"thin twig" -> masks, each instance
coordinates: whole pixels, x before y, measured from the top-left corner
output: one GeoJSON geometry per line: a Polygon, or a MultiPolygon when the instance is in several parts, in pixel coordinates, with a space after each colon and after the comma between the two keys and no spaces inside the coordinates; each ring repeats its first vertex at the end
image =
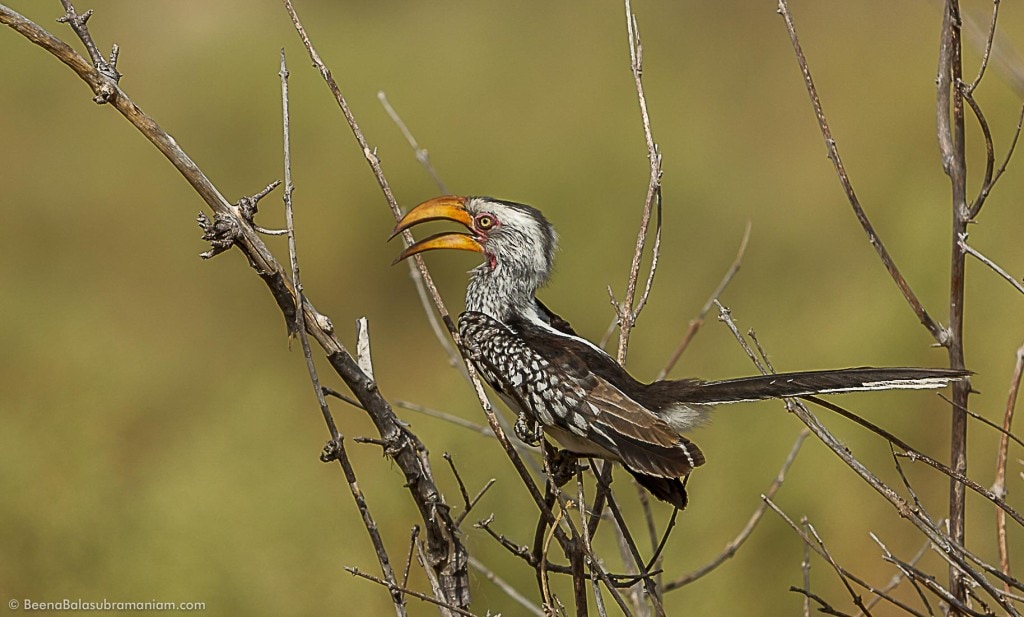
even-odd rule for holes
{"type": "Polygon", "coordinates": [[[544,611],[506,581],[500,577],[476,558],[470,555],[469,560],[470,565],[482,574],[486,579],[494,584],[513,600],[519,604],[530,613],[538,617],[545,617],[544,611]]]}
{"type": "MultiPolygon", "coordinates": [[[[318,70],[334,96],[379,186],[396,221],[401,217],[401,211],[384,174],[375,150],[370,148],[348,104],[332,74],[317,52],[303,26],[290,0],[283,0],[285,8],[313,63],[314,67],[318,70]]],[[[456,333],[448,312],[421,257],[415,255],[416,265],[433,301],[450,332],[456,333]]],[[[412,234],[407,231],[402,234],[407,246],[413,242],[412,234]]]]}
{"type": "Polygon", "coordinates": [[[860,610],[864,614],[871,617],[868,607],[864,603],[862,597],[855,591],[850,583],[850,579],[844,574],[844,570],[840,567],[831,554],[827,549],[823,540],[812,524],[805,519],[804,526],[808,534],[814,539],[828,563],[831,565],[850,595],[853,602],[860,610]]]}
{"type": "Polygon", "coordinates": [[[483,496],[494,484],[496,480],[492,478],[485,483],[476,496],[471,498],[450,454],[446,452],[442,456],[448,463],[457,481],[462,498],[464,502],[464,510],[455,520],[456,526],[460,526],[462,522],[483,496]]]}
{"type": "Polygon", "coordinates": [[[403,571],[401,586],[406,587],[408,583],[413,558],[415,551],[417,541],[420,531],[420,527],[414,524],[410,532],[410,542],[405,565],[403,571]]]}
{"type": "MultiPolygon", "coordinates": [[[[580,504],[579,510],[581,534],[584,550],[588,554],[593,552],[585,504],[587,503],[585,497],[582,466],[576,465],[577,504],[580,504]]],[[[602,600],[601,595],[600,585],[594,569],[595,565],[592,560],[587,562],[591,569],[591,585],[598,611],[599,616],[605,617],[606,613],[602,600]]]]}
{"type": "Polygon", "coordinates": [[[379,91],[377,95],[378,99],[389,116],[399,129],[414,152],[416,158],[435,182],[441,194],[448,194],[449,192],[445,184],[430,162],[427,149],[421,147],[410,130],[397,112],[389,102],[384,91],[379,91]]]}
{"type": "MultiPolygon", "coordinates": [[[[996,600],[1002,608],[1011,614],[1018,615],[1017,611],[985,577],[982,573],[969,566],[967,559],[982,564],[965,549],[963,543],[955,540],[908,504],[902,497],[854,457],[850,450],[825,427],[799,400],[785,399],[786,408],[801,420],[823,444],[827,447],[868,485],[893,506],[901,517],[910,521],[949,559],[996,600]]],[[[755,364],[761,368],[760,361],[740,334],[728,311],[721,307],[720,318],[724,321],[755,364]]],[[[954,480],[959,484],[968,480],[961,475],[954,480]]],[[[985,568],[987,573],[999,573],[988,568],[985,568]]],[[[1000,507],[1008,507],[995,500],[1000,507]]],[[[982,488],[982,494],[989,493],[982,488]]]]}
{"type": "MultiPolygon", "coordinates": [[[[1004,435],[1009,439],[1024,448],[1024,441],[1011,432],[1006,431],[998,424],[989,420],[981,415],[968,409],[962,409],[966,414],[972,418],[993,429],[1002,435],[1004,435]]],[[[949,397],[941,393],[936,393],[942,400],[952,405],[953,403],[949,397]]]]}
{"type": "Polygon", "coordinates": [[[630,333],[649,294],[659,256],[661,229],[661,156],[653,137],[642,78],[643,48],[637,28],[636,18],[632,11],[630,0],[624,0],[631,69],[637,94],[650,168],[650,176],[634,252],[631,264],[624,298],[616,304],[620,334],[617,358],[620,365],[625,363],[630,333]],[[644,293],[634,309],[634,303],[641,262],[648,234],[652,212],[656,204],[657,210],[656,238],[653,249],[649,274],[644,293]]]}
{"type": "MultiPolygon", "coordinates": [[[[387,583],[397,615],[402,617],[406,614],[403,595],[396,591],[399,587],[376,522],[371,514],[344,446],[343,439],[335,424],[318,377],[304,320],[304,311],[295,311],[295,330],[298,334],[309,375],[318,404],[331,434],[331,451],[341,466],[365,527],[369,535],[384,577],[387,583]]],[[[292,281],[296,296],[295,306],[303,305],[302,291],[295,233],[292,195],[294,191],[291,174],[289,97],[288,82],[289,73],[287,68],[285,52],[282,47],[280,54],[280,65],[279,76],[281,85],[283,137],[284,185],[283,196],[292,281]]],[[[364,355],[369,357],[368,340],[364,344],[364,355]]]]}
{"type": "Polygon", "coordinates": [[[837,413],[872,432],[905,451],[894,455],[915,461],[919,460],[948,476],[952,480],[961,484],[987,499],[1008,514],[1024,527],[1024,515],[1019,513],[1003,500],[999,499],[991,490],[986,489],[965,475],[929,456],[888,431],[836,404],[816,396],[809,396],[798,397],[837,413]]]}
{"type": "MultiPolygon", "coordinates": [[[[451,344],[430,303],[430,296],[417,264],[413,261],[407,260],[410,275],[412,279],[431,328],[448,357],[450,366],[455,367],[461,366],[461,359],[457,351],[451,344]]],[[[429,161],[427,150],[419,145],[412,133],[399,115],[390,104],[384,92],[379,90],[378,98],[385,110],[404,136],[414,152],[417,159],[423,166],[434,181],[443,195],[448,193],[446,186],[429,161]]]]}
{"type": "Polygon", "coordinates": [[[825,142],[829,158],[832,162],[845,193],[854,213],[879,257],[918,319],[932,335],[938,344],[947,345],[948,334],[945,328],[930,316],[900,271],[872,225],[858,199],[840,156],[810,72],[809,66],[802,50],[788,5],[787,0],[778,0],[778,11],[783,17],[820,129],[825,142]]]}
{"type": "MultiPolygon", "coordinates": [[[[532,568],[538,568],[539,561],[528,546],[516,543],[503,534],[496,532],[491,526],[494,521],[494,513],[486,518],[476,522],[473,527],[483,530],[511,554],[516,557],[522,560],[532,568]]],[[[549,561],[545,566],[546,570],[550,572],[562,574],[572,574],[571,569],[567,566],[560,564],[556,564],[549,561]]]]}
{"type": "Polygon", "coordinates": [[[394,404],[399,407],[448,422],[455,425],[471,430],[485,436],[493,437],[494,433],[489,427],[472,422],[454,414],[438,410],[411,402],[402,400],[396,400],[394,404]]]}
{"type": "MultiPolygon", "coordinates": [[[[927,617],[905,603],[891,596],[863,580],[841,566],[837,566],[845,577],[872,593],[909,613],[918,617],[927,617]]],[[[800,538],[808,546],[823,559],[828,559],[821,548],[814,543],[809,535],[770,499],[766,496],[761,497],[772,511],[779,515],[800,538]]]]}
{"type": "Polygon", "coordinates": [[[408,588],[400,587],[392,587],[388,582],[372,575],[361,571],[357,568],[345,566],[345,570],[353,575],[370,581],[388,588],[393,593],[404,594],[435,605],[443,610],[468,617],[475,617],[474,613],[453,605],[440,601],[435,598],[408,588]]]}
{"type": "Polygon", "coordinates": [[[1024,285],[1003,269],[974,248],[967,244],[965,235],[958,239],[958,244],[961,249],[967,253],[970,254],[997,273],[1021,293],[1024,293],[1024,285]]]}
{"type": "MultiPolygon", "coordinates": [[[[886,586],[880,589],[882,592],[887,593],[894,589],[904,580],[908,579],[906,574],[897,564],[897,570],[886,586]]],[[[918,552],[908,563],[915,565],[919,562],[928,551],[931,546],[930,542],[925,542],[918,552]]],[[[919,594],[930,616],[934,615],[926,597],[919,590],[919,594]]],[[[867,602],[867,606],[870,608],[881,602],[882,598],[876,595],[871,598],[867,602]]],[[[888,554],[888,551],[873,532],[868,533],[888,554]]],[[[919,589],[916,581],[910,579],[915,589],[919,589]]],[[[861,617],[864,613],[858,613],[853,617],[861,617]]]]}
{"type": "Polygon", "coordinates": [[[748,218],[736,256],[729,268],[696,317],[690,320],[686,333],[662,370],[658,373],[656,380],[663,380],[674,367],[704,322],[706,316],[740,269],[750,239],[752,228],[752,222],[748,218]]]}
{"type": "Polygon", "coordinates": [[[815,601],[818,605],[818,612],[836,617],[850,617],[849,615],[838,610],[831,606],[825,599],[809,590],[791,586],[788,590],[801,594],[807,599],[815,601]]]}
{"type": "MultiPolygon", "coordinates": [[[[803,545],[803,554],[801,562],[801,568],[803,580],[803,589],[809,591],[811,587],[811,575],[810,546],[806,541],[803,545]]],[[[804,593],[803,610],[804,617],[809,617],[810,613],[810,596],[804,593]]],[[[806,532],[809,524],[808,519],[805,514],[800,521],[801,528],[806,532]]]]}
{"type": "MultiPolygon", "coordinates": [[[[66,14],[57,20],[58,22],[67,23],[85,46],[95,68],[104,75],[115,82],[119,81],[121,75],[116,68],[119,51],[117,44],[113,45],[109,60],[102,55],[88,29],[87,23],[94,11],[90,9],[83,14],[78,14],[70,0],[60,0],[66,14]]],[[[98,100],[96,102],[106,102],[98,100]]]]}
{"type": "Polygon", "coordinates": [[[613,495],[609,494],[607,502],[621,532],[622,537],[639,572],[647,594],[647,598],[651,603],[656,615],[664,617],[666,613],[661,602],[660,591],[656,586],[651,574],[642,558],[613,495]]]}
{"type": "MultiPolygon", "coordinates": [[[[1001,437],[997,457],[995,479],[992,490],[1000,499],[1005,499],[1007,494],[1005,480],[1009,441],[1007,436],[1011,429],[1015,408],[1024,370],[1024,344],[1017,351],[1014,371],[1011,380],[1004,416],[1003,426],[1004,432],[1001,437]]],[[[1006,529],[1006,513],[1001,510],[996,510],[996,528],[1001,572],[1007,576],[1011,576],[1009,554],[1006,529]]],[[[1010,588],[1009,584],[1004,581],[1004,590],[1009,592],[1010,588]]]]}
{"type": "MultiPolygon", "coordinates": [[[[720,554],[703,566],[664,585],[664,591],[667,592],[689,584],[708,574],[734,555],[750,536],[762,518],[768,506],[763,499],[761,503],[735,538],[729,542],[720,554]]],[[[810,435],[810,431],[804,427],[799,434],[782,466],[764,494],[770,499],[774,497],[785,480],[785,476],[795,459],[805,439],[810,435]]]]}
{"type": "Polygon", "coordinates": [[[965,86],[968,93],[973,93],[980,83],[988,66],[995,39],[997,32],[997,26],[1000,4],[1000,0],[994,0],[990,22],[985,41],[983,54],[977,75],[970,84],[965,86]]]}

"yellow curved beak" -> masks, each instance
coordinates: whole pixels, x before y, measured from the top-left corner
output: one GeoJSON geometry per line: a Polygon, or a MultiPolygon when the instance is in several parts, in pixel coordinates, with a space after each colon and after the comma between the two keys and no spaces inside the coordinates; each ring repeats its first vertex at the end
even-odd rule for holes
{"type": "MultiPolygon", "coordinates": [[[[393,238],[403,231],[423,222],[439,220],[448,220],[457,222],[472,230],[473,217],[465,208],[466,198],[458,196],[441,196],[426,201],[418,205],[405,214],[395,227],[389,240],[393,238]]],[[[433,235],[409,246],[394,260],[393,265],[411,256],[425,251],[439,249],[458,249],[483,253],[483,247],[469,234],[454,232],[433,235]]]]}

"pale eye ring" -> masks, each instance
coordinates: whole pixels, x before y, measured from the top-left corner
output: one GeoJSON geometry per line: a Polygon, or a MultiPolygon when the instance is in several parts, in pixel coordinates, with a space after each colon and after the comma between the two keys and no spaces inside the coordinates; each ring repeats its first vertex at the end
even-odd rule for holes
{"type": "Polygon", "coordinates": [[[478,230],[487,231],[493,228],[497,225],[497,220],[492,214],[484,213],[477,216],[474,222],[478,230]]]}

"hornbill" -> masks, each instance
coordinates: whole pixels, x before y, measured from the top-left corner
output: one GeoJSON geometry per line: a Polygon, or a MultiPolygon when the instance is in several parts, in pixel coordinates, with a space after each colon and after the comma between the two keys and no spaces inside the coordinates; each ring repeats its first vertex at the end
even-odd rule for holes
{"type": "Polygon", "coordinates": [[[481,375],[518,416],[514,430],[522,441],[537,446],[545,432],[571,453],[617,461],[651,493],[681,509],[688,503],[682,479],[706,461],[698,446],[680,434],[707,421],[710,409],[717,404],[827,393],[873,390],[937,388],[967,377],[965,371],[921,368],[857,368],[776,374],[719,381],[688,379],[639,382],[597,345],[578,335],[567,322],[545,306],[534,294],[550,277],[557,241],[555,230],[539,210],[527,205],[485,197],[440,196],[417,205],[399,221],[391,238],[419,223],[437,220],[455,221],[466,227],[469,233],[439,233],[410,245],[394,262],[432,249],[459,249],[483,253],[484,262],[472,270],[466,296],[466,311],[459,316],[458,326],[462,347],[481,375]]]}

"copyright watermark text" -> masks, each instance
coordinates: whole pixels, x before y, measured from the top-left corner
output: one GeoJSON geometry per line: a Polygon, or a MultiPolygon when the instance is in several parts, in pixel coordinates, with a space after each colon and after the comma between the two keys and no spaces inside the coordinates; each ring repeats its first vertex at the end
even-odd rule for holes
{"type": "Polygon", "coordinates": [[[41,601],[28,598],[20,599],[11,598],[8,603],[8,608],[13,611],[96,611],[105,612],[154,611],[204,611],[206,607],[206,602],[174,602],[153,600],[143,601],[112,601],[107,599],[97,600],[72,599],[68,598],[50,601],[41,601]]]}

